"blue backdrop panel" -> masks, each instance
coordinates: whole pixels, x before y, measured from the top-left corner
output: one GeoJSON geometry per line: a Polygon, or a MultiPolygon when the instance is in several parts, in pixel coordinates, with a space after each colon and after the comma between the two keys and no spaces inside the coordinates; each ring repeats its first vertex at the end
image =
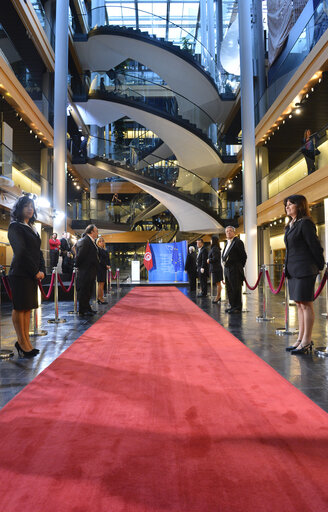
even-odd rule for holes
{"type": "Polygon", "coordinates": [[[176,276],[176,281],[187,282],[188,279],[187,274],[184,270],[188,247],[187,241],[180,242],[172,243],[150,244],[153,261],[153,267],[149,272],[149,281],[155,282],[158,281],[175,282],[175,268],[177,269],[176,276]]]}

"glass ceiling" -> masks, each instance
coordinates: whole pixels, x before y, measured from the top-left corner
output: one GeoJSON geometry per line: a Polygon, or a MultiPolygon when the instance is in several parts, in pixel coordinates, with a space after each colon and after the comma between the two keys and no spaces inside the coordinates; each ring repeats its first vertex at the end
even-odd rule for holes
{"type": "MultiPolygon", "coordinates": [[[[188,0],[181,2],[181,0],[147,0],[131,2],[131,0],[122,0],[118,1],[110,0],[106,0],[106,4],[109,24],[133,27],[173,42],[186,38],[191,40],[195,38],[199,39],[200,35],[199,30],[199,0],[188,0]]],[[[236,0],[222,0],[223,20],[223,31],[224,35],[230,25],[233,12],[237,12],[237,4],[236,0]]]]}

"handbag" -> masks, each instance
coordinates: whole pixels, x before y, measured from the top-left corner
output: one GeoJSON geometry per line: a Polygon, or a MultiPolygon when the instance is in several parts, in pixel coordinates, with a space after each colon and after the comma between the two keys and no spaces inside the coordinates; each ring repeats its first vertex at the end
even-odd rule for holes
{"type": "Polygon", "coordinates": [[[315,151],[315,156],[319,155],[321,153],[319,149],[316,148],[315,151]]]}

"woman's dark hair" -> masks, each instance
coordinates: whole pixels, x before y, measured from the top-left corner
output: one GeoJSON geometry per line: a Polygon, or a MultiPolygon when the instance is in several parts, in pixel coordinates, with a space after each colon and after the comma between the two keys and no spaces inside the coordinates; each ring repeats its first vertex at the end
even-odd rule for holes
{"type": "MultiPolygon", "coordinates": [[[[308,203],[306,198],[302,195],[295,195],[297,194],[289,196],[283,200],[285,208],[288,201],[293,204],[297,206],[297,219],[304,218],[302,217],[307,217],[311,218],[311,216],[308,203]]],[[[289,224],[292,220],[290,216],[288,216],[289,218],[289,224]]]]}
{"type": "Polygon", "coordinates": [[[23,222],[24,219],[23,214],[23,208],[30,203],[32,204],[34,211],[34,213],[30,220],[29,218],[28,224],[31,225],[36,221],[37,217],[36,210],[34,202],[32,198],[26,195],[19,197],[16,201],[11,212],[11,219],[12,221],[23,222]]]}
{"type": "Polygon", "coordinates": [[[52,236],[56,235],[56,239],[57,237],[58,236],[56,232],[55,232],[51,234],[53,235],[52,236]]]}
{"type": "Polygon", "coordinates": [[[213,235],[211,239],[212,245],[214,246],[218,246],[218,237],[213,235]]]}

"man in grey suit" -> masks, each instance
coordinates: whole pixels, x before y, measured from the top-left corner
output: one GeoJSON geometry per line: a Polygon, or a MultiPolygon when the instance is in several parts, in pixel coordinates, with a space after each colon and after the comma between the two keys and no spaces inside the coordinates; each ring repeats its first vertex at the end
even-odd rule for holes
{"type": "Polygon", "coordinates": [[[242,309],[242,284],[245,278],[244,275],[244,268],[247,258],[243,242],[235,235],[235,229],[232,225],[225,228],[226,239],[227,238],[226,244],[222,254],[222,260],[224,267],[224,273],[226,288],[228,296],[230,307],[225,310],[230,314],[241,313],[242,309]]]}

